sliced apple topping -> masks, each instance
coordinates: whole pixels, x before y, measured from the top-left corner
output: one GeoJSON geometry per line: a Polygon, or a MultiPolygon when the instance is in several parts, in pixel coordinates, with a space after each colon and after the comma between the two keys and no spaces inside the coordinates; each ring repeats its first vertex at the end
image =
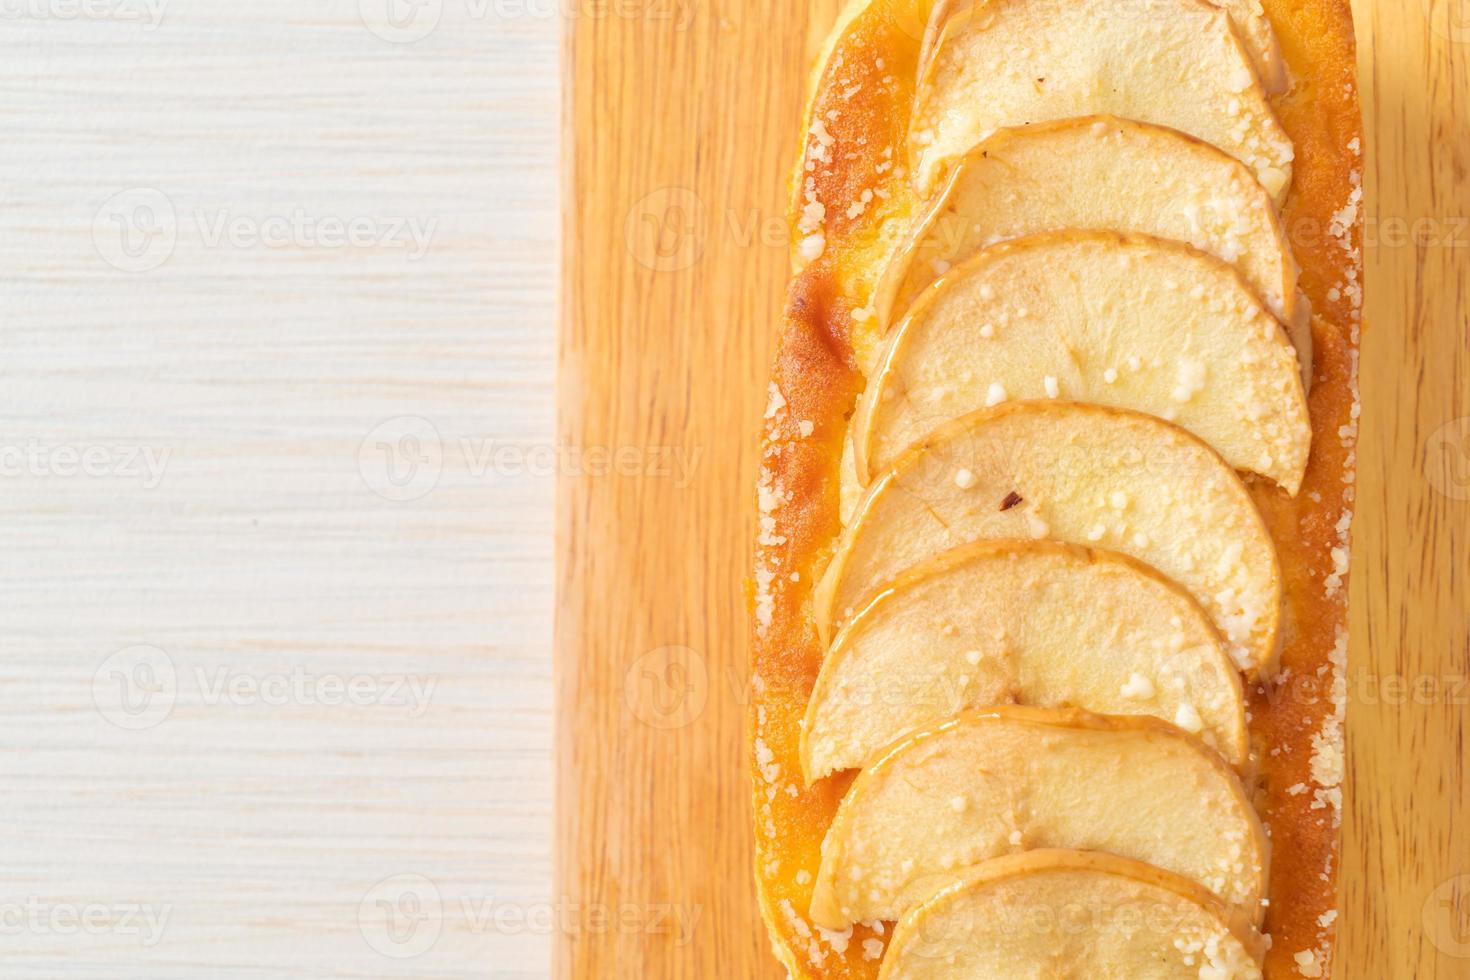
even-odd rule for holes
{"type": "Polygon", "coordinates": [[[1267,312],[1233,268],[1186,245],[1153,238],[1077,231],[1046,233],[990,247],[949,272],[924,292],[894,333],[852,426],[858,479],[888,465],[939,423],[1000,400],[1057,398],[1130,408],[1173,421],[1210,443],[1234,468],[1263,474],[1295,495],[1304,476],[1312,427],[1295,353],[1280,323],[1267,312]]]}
{"type": "Polygon", "coordinates": [[[1202,0],[1148,0],[1144,2],[1076,2],[1072,0],[973,0],[959,5],[939,25],[925,59],[909,130],[916,185],[922,195],[936,185],[948,163],[1000,128],[1103,112],[1176,129],[1215,145],[1248,166],[1279,204],[1291,181],[1293,146],[1274,114],[1250,59],[1226,11],[1202,0]]]}
{"type": "Polygon", "coordinates": [[[1207,615],[1187,593],[1146,566],[1124,556],[1051,541],[981,541],[945,553],[899,577],[838,636],[824,663],[806,713],[801,742],[803,766],[809,781],[861,765],[904,734],[942,722],[963,709],[1017,703],[1047,707],[1073,706],[1110,714],[1148,714],[1173,722],[1184,721],[1237,767],[1245,762],[1247,751],[1243,697],[1239,677],[1207,615]]]}
{"type": "Polygon", "coordinates": [[[1032,849],[1059,848],[1100,851],[1144,862],[1185,877],[1215,894],[1238,915],[1259,923],[1266,875],[1266,842],[1262,827],[1234,772],[1213,752],[1174,726],[1147,717],[1105,717],[1079,712],[1010,707],[968,714],[903,741],[856,777],[826,837],[810,909],[812,921],[828,929],[842,929],[856,921],[895,920],[951,884],[969,868],[995,858],[1032,849]]]}
{"type": "Polygon", "coordinates": [[[967,152],[882,276],[873,310],[885,323],[904,310],[928,283],[988,245],[1038,232],[1078,228],[1131,232],[1184,242],[1235,266],[1276,317],[1289,324],[1296,316],[1298,270],[1271,200],[1247,168],[1218,149],[1170,129],[1110,117],[1092,116],[999,131],[967,152]]]}
{"type": "MultiPolygon", "coordinates": [[[[1289,78],[1279,44],[1260,0],[1208,0],[1214,5],[1227,13],[1253,65],[1266,93],[1271,96],[1287,90],[1289,78]]],[[[971,15],[977,0],[940,0],[931,5],[933,26],[927,34],[931,41],[927,55],[931,59],[934,54],[932,40],[954,15],[971,15]]],[[[920,66],[922,72],[928,60],[920,66]]]]}
{"type": "Polygon", "coordinates": [[[1085,977],[1094,980],[1260,980],[1264,939],[1207,891],[1187,879],[1148,865],[1108,854],[1070,850],[1039,850],[982,863],[907,915],[895,928],[879,980],[973,980],[977,978],[1085,977]]]}
{"type": "Polygon", "coordinates": [[[1275,660],[1282,580],[1274,546],[1249,494],[1234,471],[1205,443],[1172,423],[1128,410],[1060,401],[1008,403],[967,415],[939,427],[874,480],[841,538],[814,596],[814,619],[825,643],[896,576],[929,557],[979,539],[1045,537],[1120,552],[1145,562],[1185,588],[1203,606],[1227,641],[1236,665],[1254,674],[1275,660]]]}

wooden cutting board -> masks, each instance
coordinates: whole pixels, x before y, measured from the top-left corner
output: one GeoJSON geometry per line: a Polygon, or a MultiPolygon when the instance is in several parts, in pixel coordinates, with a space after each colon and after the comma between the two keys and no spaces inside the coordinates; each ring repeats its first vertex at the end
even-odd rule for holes
{"type": "MultiPolygon", "coordinates": [[[[782,288],[786,277],[783,189],[810,60],[837,11],[835,0],[794,9],[765,0],[625,0],[573,21],[567,32],[567,140],[560,438],[569,447],[559,495],[559,805],[557,893],[565,911],[556,930],[557,977],[723,980],[780,977],[755,909],[749,843],[749,783],[743,737],[747,685],[744,580],[750,566],[756,445],[782,288]]],[[[1348,811],[1339,977],[1432,980],[1470,977],[1470,573],[1470,106],[1470,0],[1363,1],[1357,11],[1367,126],[1368,288],[1353,599],[1348,811]]]]}

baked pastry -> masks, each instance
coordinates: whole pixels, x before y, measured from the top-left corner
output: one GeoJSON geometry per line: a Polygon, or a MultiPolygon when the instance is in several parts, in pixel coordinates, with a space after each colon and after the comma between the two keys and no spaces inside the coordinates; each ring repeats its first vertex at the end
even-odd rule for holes
{"type": "Polygon", "coordinates": [[[854,0],[840,15],[814,70],[791,193],[791,281],[765,416],[754,583],[751,718],[757,889],[776,955],[795,978],[908,980],[1063,975],[1140,978],[1330,976],[1335,938],[1347,631],[1345,582],[1353,492],[1361,290],[1361,138],[1351,14],[1339,0],[854,0]]]}

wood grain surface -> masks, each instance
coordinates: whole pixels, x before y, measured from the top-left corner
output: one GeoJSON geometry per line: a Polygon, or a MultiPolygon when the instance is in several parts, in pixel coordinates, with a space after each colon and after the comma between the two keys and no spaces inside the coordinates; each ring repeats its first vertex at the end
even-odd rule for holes
{"type": "Polygon", "coordinates": [[[748,666],[744,579],[749,575],[756,443],[787,263],[784,201],[809,57],[808,28],[820,34],[836,11],[749,3],[715,7],[648,0],[631,16],[580,20],[569,29],[564,310],[559,381],[562,441],[645,459],[654,447],[667,447],[690,463],[688,479],[636,470],[563,480],[558,511],[559,893],[607,914],[627,911],[633,925],[561,935],[558,977],[756,978],[778,976],[756,908],[749,837],[749,783],[742,752],[748,666]],[[665,907],[692,925],[685,933],[653,917],[665,907]]]}
{"type": "MultiPolygon", "coordinates": [[[[773,328],[785,275],[782,196],[809,60],[836,10],[830,2],[795,10],[747,0],[672,18],[644,14],[577,22],[568,30],[565,300],[561,349],[561,433],[569,444],[628,448],[630,461],[652,445],[671,445],[699,461],[686,485],[644,472],[563,479],[559,507],[559,894],[595,908],[627,907],[631,928],[563,932],[558,943],[557,977],[779,977],[752,901],[743,722],[746,622],[741,590],[754,514],[751,489],[773,328]],[[653,927],[649,908],[677,908],[691,928],[653,927]]],[[[1368,280],[1350,678],[1349,783],[1339,975],[1352,979],[1470,977],[1470,782],[1470,310],[1470,5],[1463,0],[1362,1],[1356,8],[1367,140],[1368,280]]]]}
{"type": "Polygon", "coordinates": [[[1343,976],[1367,980],[1388,977],[1445,980],[1470,977],[1470,178],[1470,3],[1419,0],[1409,4],[1361,2],[1356,5],[1366,130],[1367,282],[1361,382],[1363,399],[1353,573],[1346,837],[1344,851],[1343,976]]]}
{"type": "Polygon", "coordinates": [[[382,3],[354,0],[20,0],[0,7],[0,685],[0,977],[23,978],[542,978],[550,972],[552,472],[543,462],[553,437],[559,35],[557,11],[444,0],[393,26],[382,3]]]}

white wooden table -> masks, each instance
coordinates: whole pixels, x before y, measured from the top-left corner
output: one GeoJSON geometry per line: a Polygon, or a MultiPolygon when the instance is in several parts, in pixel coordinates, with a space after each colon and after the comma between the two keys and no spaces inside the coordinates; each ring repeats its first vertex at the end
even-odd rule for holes
{"type": "Polygon", "coordinates": [[[545,977],[557,913],[550,889],[552,418],[560,7],[478,0],[196,0],[0,0],[0,976],[17,977],[545,977]]]}

